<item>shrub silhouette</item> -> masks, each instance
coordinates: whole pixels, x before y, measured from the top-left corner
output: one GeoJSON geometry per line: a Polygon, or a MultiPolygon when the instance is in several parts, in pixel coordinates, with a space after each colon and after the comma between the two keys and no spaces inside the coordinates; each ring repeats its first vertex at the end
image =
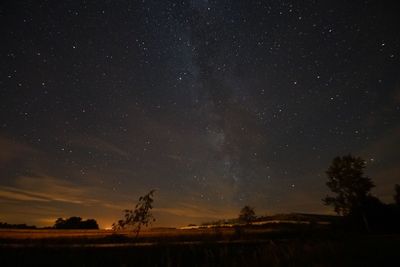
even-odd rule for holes
{"type": "Polygon", "coordinates": [[[81,217],[74,216],[67,219],[61,218],[59,218],[55,221],[54,228],[59,229],[99,229],[99,227],[96,221],[97,220],[91,219],[85,220],[83,221],[81,217]]]}

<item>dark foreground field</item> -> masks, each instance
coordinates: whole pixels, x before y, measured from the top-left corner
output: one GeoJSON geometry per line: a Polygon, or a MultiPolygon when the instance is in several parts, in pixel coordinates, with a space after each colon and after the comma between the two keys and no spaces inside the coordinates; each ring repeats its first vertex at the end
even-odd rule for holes
{"type": "Polygon", "coordinates": [[[164,230],[144,232],[139,239],[135,239],[122,233],[116,235],[103,231],[0,231],[0,266],[399,266],[400,244],[400,235],[374,235],[342,233],[323,230],[298,229],[281,228],[213,229],[179,230],[164,230]]]}

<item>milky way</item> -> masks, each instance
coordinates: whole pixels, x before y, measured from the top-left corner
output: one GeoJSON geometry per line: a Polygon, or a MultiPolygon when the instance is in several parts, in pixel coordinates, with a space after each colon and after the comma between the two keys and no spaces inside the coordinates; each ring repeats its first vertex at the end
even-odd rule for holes
{"type": "Polygon", "coordinates": [[[138,197],[153,188],[157,189],[155,211],[158,225],[181,225],[237,216],[238,211],[245,205],[254,206],[258,215],[289,212],[332,213],[321,201],[327,192],[325,171],[333,157],[350,153],[361,156],[367,161],[367,173],[377,185],[373,193],[385,201],[391,201],[394,183],[399,182],[400,112],[400,21],[395,1],[346,1],[306,1],[143,1],[8,1],[0,4],[1,39],[0,54],[0,221],[51,225],[57,217],[78,216],[97,219],[102,227],[107,227],[121,216],[121,210],[131,207],[138,197]]]}

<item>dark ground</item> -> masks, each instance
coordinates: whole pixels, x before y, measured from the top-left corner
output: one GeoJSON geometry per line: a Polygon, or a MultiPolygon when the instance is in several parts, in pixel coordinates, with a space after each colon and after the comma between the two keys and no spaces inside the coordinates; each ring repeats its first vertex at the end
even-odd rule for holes
{"type": "Polygon", "coordinates": [[[209,229],[210,233],[195,234],[157,237],[153,235],[149,237],[145,235],[137,240],[120,235],[111,235],[97,239],[89,239],[80,237],[66,238],[20,239],[0,238],[0,266],[399,266],[400,244],[400,235],[383,235],[361,234],[326,231],[290,231],[262,232],[251,229],[240,230],[224,229],[214,230],[209,229]]]}

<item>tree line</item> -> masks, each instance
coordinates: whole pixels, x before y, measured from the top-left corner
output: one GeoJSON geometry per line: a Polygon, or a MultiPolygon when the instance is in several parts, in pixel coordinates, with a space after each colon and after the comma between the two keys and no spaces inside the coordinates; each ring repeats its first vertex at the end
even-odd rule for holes
{"type": "MultiPolygon", "coordinates": [[[[63,218],[58,218],[55,222],[53,226],[41,228],[44,229],[99,229],[98,222],[94,219],[90,219],[84,220],[83,221],[81,217],[73,216],[65,219],[63,218]]],[[[39,228],[33,225],[19,224],[12,224],[1,222],[0,223],[0,229],[39,229],[39,228]]]]}
{"type": "Polygon", "coordinates": [[[0,229],[36,229],[37,227],[32,225],[20,224],[11,224],[3,222],[0,222],[0,229]]]}

